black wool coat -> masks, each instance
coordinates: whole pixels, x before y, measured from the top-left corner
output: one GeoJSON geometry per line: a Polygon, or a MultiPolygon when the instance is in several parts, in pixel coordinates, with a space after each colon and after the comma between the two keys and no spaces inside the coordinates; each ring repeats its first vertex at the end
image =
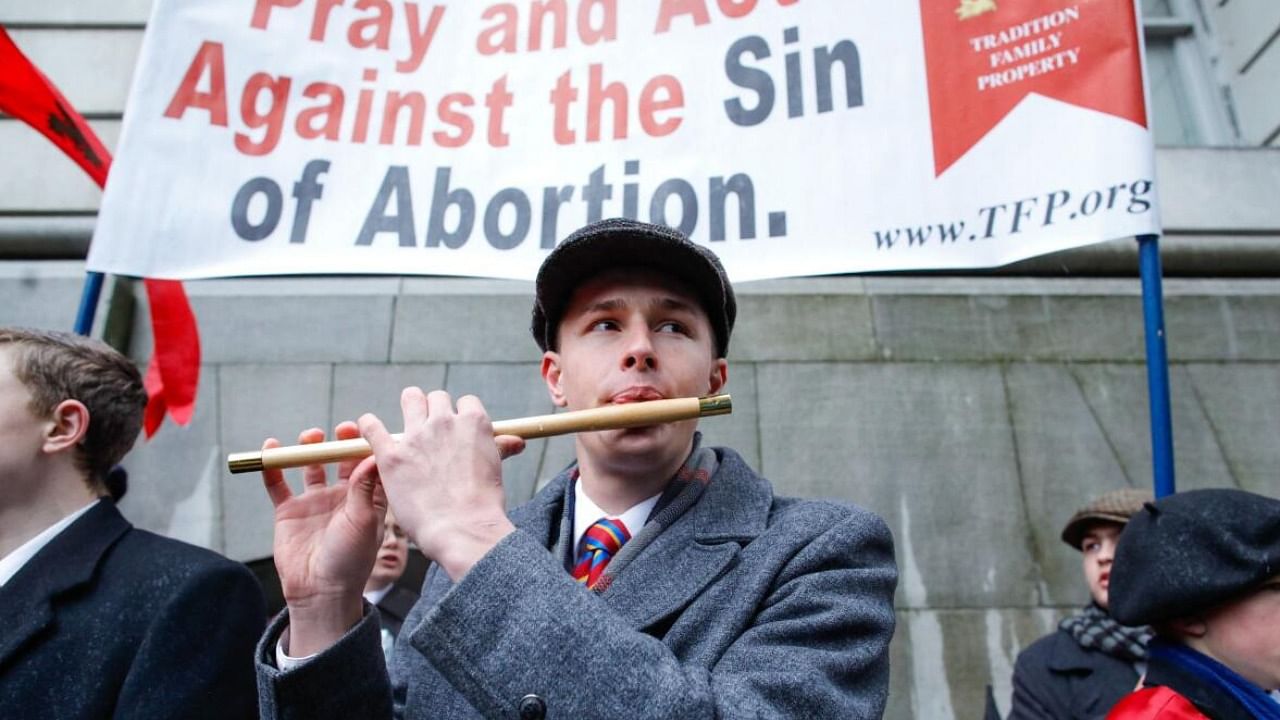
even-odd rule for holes
{"type": "Polygon", "coordinates": [[[1133,664],[1096,650],[1082,648],[1067,631],[1059,630],[1034,642],[1018,656],[1013,677],[1013,699],[1009,720],[1082,720],[1105,717],[1110,708],[1136,687],[1139,677],[1133,664]]]}
{"type": "Polygon", "coordinates": [[[209,551],[131,527],[110,500],[102,500],[41,549],[0,591],[0,718],[56,718],[63,720],[110,718],[149,719],[253,718],[257,716],[253,647],[265,624],[265,604],[260,586],[247,568],[209,551]]]}

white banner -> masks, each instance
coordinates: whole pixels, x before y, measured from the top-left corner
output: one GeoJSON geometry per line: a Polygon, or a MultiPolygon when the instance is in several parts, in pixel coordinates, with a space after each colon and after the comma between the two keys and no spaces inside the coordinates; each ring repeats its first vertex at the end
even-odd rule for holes
{"type": "Polygon", "coordinates": [[[679,227],[718,252],[734,280],[886,270],[993,266],[1082,244],[1159,231],[1152,143],[1143,101],[1139,31],[1132,0],[1021,1],[999,0],[574,0],[412,2],[319,0],[157,0],[148,28],[89,257],[89,269],[125,275],[174,278],[310,273],[440,274],[530,279],[553,244],[591,219],[623,215],[679,227]]]}

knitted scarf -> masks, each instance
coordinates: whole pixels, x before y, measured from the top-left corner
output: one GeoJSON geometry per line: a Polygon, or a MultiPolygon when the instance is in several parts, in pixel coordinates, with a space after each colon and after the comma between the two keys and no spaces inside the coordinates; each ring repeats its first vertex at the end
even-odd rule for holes
{"type": "MultiPolygon", "coordinates": [[[[595,593],[603,593],[610,587],[614,578],[660,534],[696,503],[718,468],[718,457],[714,450],[700,446],[701,434],[695,432],[692,451],[670,482],[642,528],[631,537],[611,560],[605,570],[592,589],[595,593]]],[[[577,481],[577,469],[573,468],[573,481],[566,485],[565,512],[556,551],[564,557],[572,542],[574,502],[574,485],[577,481]]]]}
{"type": "Polygon", "coordinates": [[[1153,633],[1148,626],[1131,627],[1122,625],[1113,619],[1108,612],[1095,603],[1092,602],[1078,613],[1061,621],[1058,628],[1069,633],[1082,648],[1098,650],[1113,657],[1130,662],[1144,661],[1148,654],[1147,647],[1153,637],[1153,633]]]}
{"type": "Polygon", "coordinates": [[[1259,687],[1219,662],[1187,646],[1157,641],[1150,646],[1150,654],[1193,675],[1202,681],[1217,688],[1230,695],[1258,720],[1280,720],[1280,705],[1259,687]]]}

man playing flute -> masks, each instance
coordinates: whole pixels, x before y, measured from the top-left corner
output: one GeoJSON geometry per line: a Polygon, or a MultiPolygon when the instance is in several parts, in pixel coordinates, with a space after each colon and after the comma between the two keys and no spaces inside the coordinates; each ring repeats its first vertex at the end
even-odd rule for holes
{"type": "MultiPolygon", "coordinates": [[[[337,485],[326,485],[323,469],[308,468],[304,492],[294,496],[277,470],[263,475],[276,511],[275,557],[288,607],[265,634],[256,652],[263,717],[545,718],[881,717],[886,702],[896,569],[889,531],[880,518],[858,507],[781,497],[731,449],[703,447],[694,421],[577,435],[576,462],[510,515],[504,512],[501,458],[524,449],[519,437],[493,437],[491,422],[479,400],[409,387],[401,395],[404,435],[397,443],[379,418],[365,414],[357,426],[374,456],[339,469],[337,485]],[[388,506],[432,564],[419,601],[403,625],[388,673],[379,647],[376,612],[360,600],[388,506]]],[[[532,332],[543,353],[541,373],[555,406],[572,409],[720,392],[728,378],[727,349],[736,314],[735,294],[715,254],[668,228],[615,218],[591,224],[572,234],[548,255],[537,276],[532,332]]],[[[356,436],[356,426],[344,422],[337,436],[356,436]]],[[[322,439],[316,429],[303,434],[304,442],[322,439]]]]}

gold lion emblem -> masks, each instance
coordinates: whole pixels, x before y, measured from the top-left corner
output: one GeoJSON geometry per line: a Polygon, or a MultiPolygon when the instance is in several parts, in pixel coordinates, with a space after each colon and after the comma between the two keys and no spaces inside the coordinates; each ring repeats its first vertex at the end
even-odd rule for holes
{"type": "Polygon", "coordinates": [[[959,20],[967,20],[988,12],[992,12],[997,10],[997,6],[995,0],[960,0],[960,4],[955,11],[959,20]]]}

